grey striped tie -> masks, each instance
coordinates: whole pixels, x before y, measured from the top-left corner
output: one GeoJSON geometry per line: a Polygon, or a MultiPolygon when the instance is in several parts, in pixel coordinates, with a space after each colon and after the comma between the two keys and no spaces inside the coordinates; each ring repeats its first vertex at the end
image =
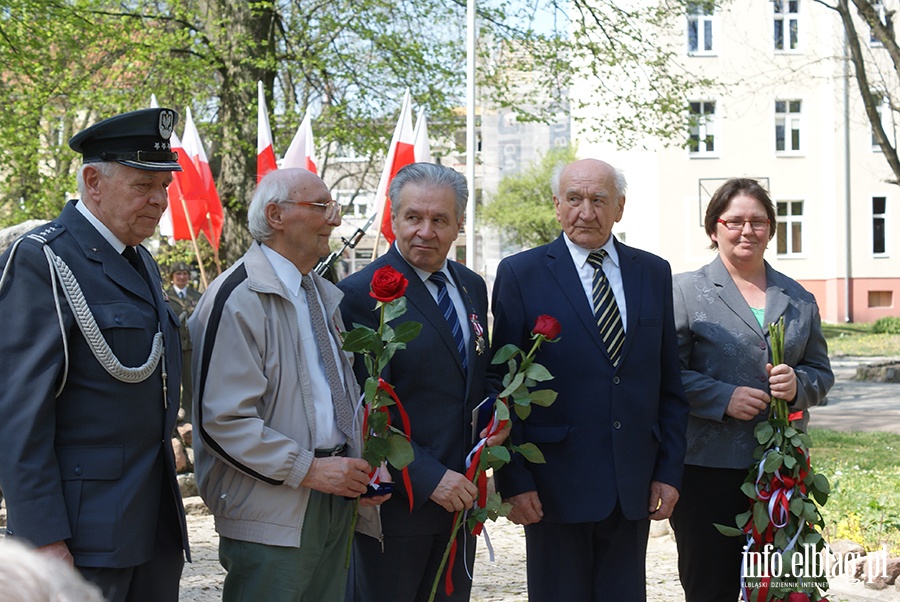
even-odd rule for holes
{"type": "Polygon", "coordinates": [[[619,310],[608,280],[602,268],[603,261],[607,255],[606,251],[602,249],[590,253],[587,261],[594,269],[592,289],[592,307],[600,333],[606,347],[613,366],[617,366],[620,360],[622,347],[624,340],[624,331],[619,310]]]}
{"type": "Polygon", "coordinates": [[[311,276],[302,276],[301,285],[306,294],[310,317],[319,351],[322,358],[325,371],[331,391],[338,429],[351,440],[353,428],[352,419],[353,412],[350,400],[341,380],[323,313],[320,306],[314,283],[311,276]]]}

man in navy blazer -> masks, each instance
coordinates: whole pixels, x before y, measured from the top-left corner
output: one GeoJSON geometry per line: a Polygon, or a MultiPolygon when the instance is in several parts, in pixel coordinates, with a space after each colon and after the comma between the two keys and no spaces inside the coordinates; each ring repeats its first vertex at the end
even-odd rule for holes
{"type": "Polygon", "coordinates": [[[620,243],[611,234],[612,225],[623,217],[626,184],[623,175],[605,162],[587,159],[569,164],[553,175],[553,200],[563,233],[552,243],[505,258],[499,265],[493,292],[493,348],[512,343],[527,350],[536,318],[543,313],[555,317],[561,325],[560,341],[542,346],[537,359],[555,378],[544,385],[559,392],[551,407],[535,407],[529,417],[516,425],[512,438],[536,444],[546,457],[546,464],[528,464],[519,458],[498,472],[499,491],[514,507],[509,519],[526,527],[529,600],[533,602],[568,600],[645,601],[645,556],[650,520],[668,519],[679,496],[688,408],[681,384],[673,315],[671,271],[667,261],[620,243]],[[595,275],[588,253],[602,249],[607,252],[602,268],[614,296],[624,328],[624,343],[612,358],[600,334],[591,299],[595,275]]]}
{"type": "Polygon", "coordinates": [[[0,479],[9,509],[7,535],[29,541],[38,551],[72,564],[89,580],[97,584],[108,601],[176,601],[188,540],[170,440],[178,413],[181,360],[178,320],[165,301],[157,264],[140,242],[152,235],[167,204],[167,188],[179,166],[167,144],[178,114],[158,107],[111,117],[77,134],[68,144],[85,158],[77,179],[81,200],[69,202],[59,217],[18,240],[0,260],[0,479]]]}
{"type": "MultiPolygon", "coordinates": [[[[409,466],[414,505],[412,511],[398,472],[394,474],[393,496],[380,507],[382,532],[373,537],[356,533],[350,588],[356,601],[426,601],[451,532],[454,513],[471,507],[478,491],[465,477],[465,457],[472,447],[471,412],[491,392],[486,381],[490,355],[486,342],[487,310],[486,284],[479,275],[446,257],[463,221],[468,194],[465,178],[450,168],[418,162],[400,170],[391,182],[392,223],[396,241],[389,251],[361,271],[338,282],[345,295],[340,307],[345,323],[378,327],[374,300],[368,295],[373,273],[382,266],[390,265],[408,278],[407,311],[397,322],[415,321],[424,325],[419,335],[395,354],[381,376],[393,386],[409,416],[414,460],[409,466]],[[428,279],[434,272],[442,272],[463,335],[465,364],[450,326],[437,304],[438,286],[428,279]]],[[[461,529],[453,576],[454,594],[447,597],[441,584],[436,600],[468,601],[471,587],[470,575],[474,558],[475,537],[463,538],[461,529]]],[[[354,367],[361,386],[368,375],[362,361],[357,361],[354,367]]],[[[488,443],[500,443],[501,437],[488,443]]]]}

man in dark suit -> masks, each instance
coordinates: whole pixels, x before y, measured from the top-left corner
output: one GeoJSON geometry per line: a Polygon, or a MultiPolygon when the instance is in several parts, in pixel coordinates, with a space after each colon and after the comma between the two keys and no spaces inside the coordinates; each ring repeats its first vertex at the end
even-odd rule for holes
{"type": "Polygon", "coordinates": [[[181,322],[180,333],[183,371],[182,376],[180,405],[184,412],[183,422],[189,425],[192,421],[192,396],[191,357],[193,348],[187,324],[187,320],[192,314],[202,295],[190,285],[190,267],[184,262],[174,262],[170,268],[171,284],[166,290],[169,303],[181,322]]]}
{"type": "MultiPolygon", "coordinates": [[[[472,507],[478,489],[465,478],[465,459],[472,446],[471,412],[487,395],[486,375],[490,356],[486,348],[487,304],[486,284],[480,276],[446,257],[462,226],[468,194],[465,178],[451,169],[432,164],[416,163],[402,168],[391,182],[392,223],[397,242],[387,252],[361,271],[346,278],[337,285],[346,293],[341,305],[345,322],[377,327],[378,315],[369,291],[373,273],[382,266],[391,265],[409,280],[406,296],[408,310],[397,322],[416,321],[424,325],[420,334],[393,357],[381,376],[393,386],[409,416],[415,460],[409,465],[414,505],[412,512],[403,487],[394,487],[393,497],[381,506],[382,540],[357,533],[354,544],[354,570],[351,578],[355,601],[426,601],[451,532],[454,513],[472,507]],[[451,301],[458,338],[439,306],[441,288],[451,301]]],[[[468,600],[471,584],[465,565],[472,571],[475,537],[463,538],[461,529],[453,576],[455,592],[448,598],[440,586],[437,600],[468,600]]],[[[368,375],[362,361],[357,361],[354,367],[361,385],[368,375]]]]}
{"type": "Polygon", "coordinates": [[[499,491],[514,505],[509,520],[526,526],[529,599],[535,602],[564,600],[629,602],[645,600],[645,555],[650,520],[668,519],[679,495],[688,408],[681,385],[671,298],[672,284],[669,264],[654,255],[620,244],[610,232],[623,215],[626,185],[623,175],[605,162],[585,160],[567,165],[553,177],[553,200],[563,232],[554,242],[504,259],[499,265],[493,293],[494,349],[512,343],[527,350],[536,317],[546,313],[561,323],[561,341],[542,347],[537,358],[555,377],[545,385],[559,393],[551,407],[538,407],[514,429],[513,437],[539,446],[547,464],[529,464],[517,461],[498,472],[499,491]]]}
{"type": "Polygon", "coordinates": [[[31,542],[39,551],[71,563],[111,601],[176,601],[187,545],[187,533],[170,440],[177,414],[181,359],[177,317],[165,302],[158,267],[140,243],[153,233],[167,204],[167,188],[179,166],[168,142],[178,116],[171,109],[155,108],[119,115],[96,124],[73,137],[68,144],[85,159],[77,179],[81,200],[69,202],[57,219],[23,237],[0,258],[0,432],[0,480],[9,507],[7,535],[31,542]]]}

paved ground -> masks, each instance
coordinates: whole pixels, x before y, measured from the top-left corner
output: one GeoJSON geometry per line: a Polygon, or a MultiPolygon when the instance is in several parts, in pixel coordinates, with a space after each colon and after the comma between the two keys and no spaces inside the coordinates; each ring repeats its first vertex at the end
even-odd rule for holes
{"type": "Polygon", "coordinates": [[[836,383],[828,395],[826,405],[815,407],[810,410],[810,427],[846,431],[879,431],[900,434],[900,383],[876,383],[852,381],[859,363],[875,363],[893,358],[866,358],[844,357],[832,359],[832,367],[835,372],[836,383]]]}

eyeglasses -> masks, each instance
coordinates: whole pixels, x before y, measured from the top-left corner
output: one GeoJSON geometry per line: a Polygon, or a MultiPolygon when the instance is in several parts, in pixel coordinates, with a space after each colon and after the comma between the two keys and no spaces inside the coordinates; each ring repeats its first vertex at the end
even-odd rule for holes
{"type": "Polygon", "coordinates": [[[278,199],[278,202],[303,205],[319,208],[323,210],[326,221],[333,221],[340,213],[340,206],[337,201],[332,200],[326,203],[306,201],[297,201],[285,199],[278,199]]]}
{"type": "Polygon", "coordinates": [[[729,220],[718,219],[717,222],[723,225],[730,231],[742,231],[745,224],[749,223],[751,227],[754,231],[767,231],[769,228],[770,220],[766,219],[755,219],[751,220],[735,219],[727,219],[729,220]]]}

